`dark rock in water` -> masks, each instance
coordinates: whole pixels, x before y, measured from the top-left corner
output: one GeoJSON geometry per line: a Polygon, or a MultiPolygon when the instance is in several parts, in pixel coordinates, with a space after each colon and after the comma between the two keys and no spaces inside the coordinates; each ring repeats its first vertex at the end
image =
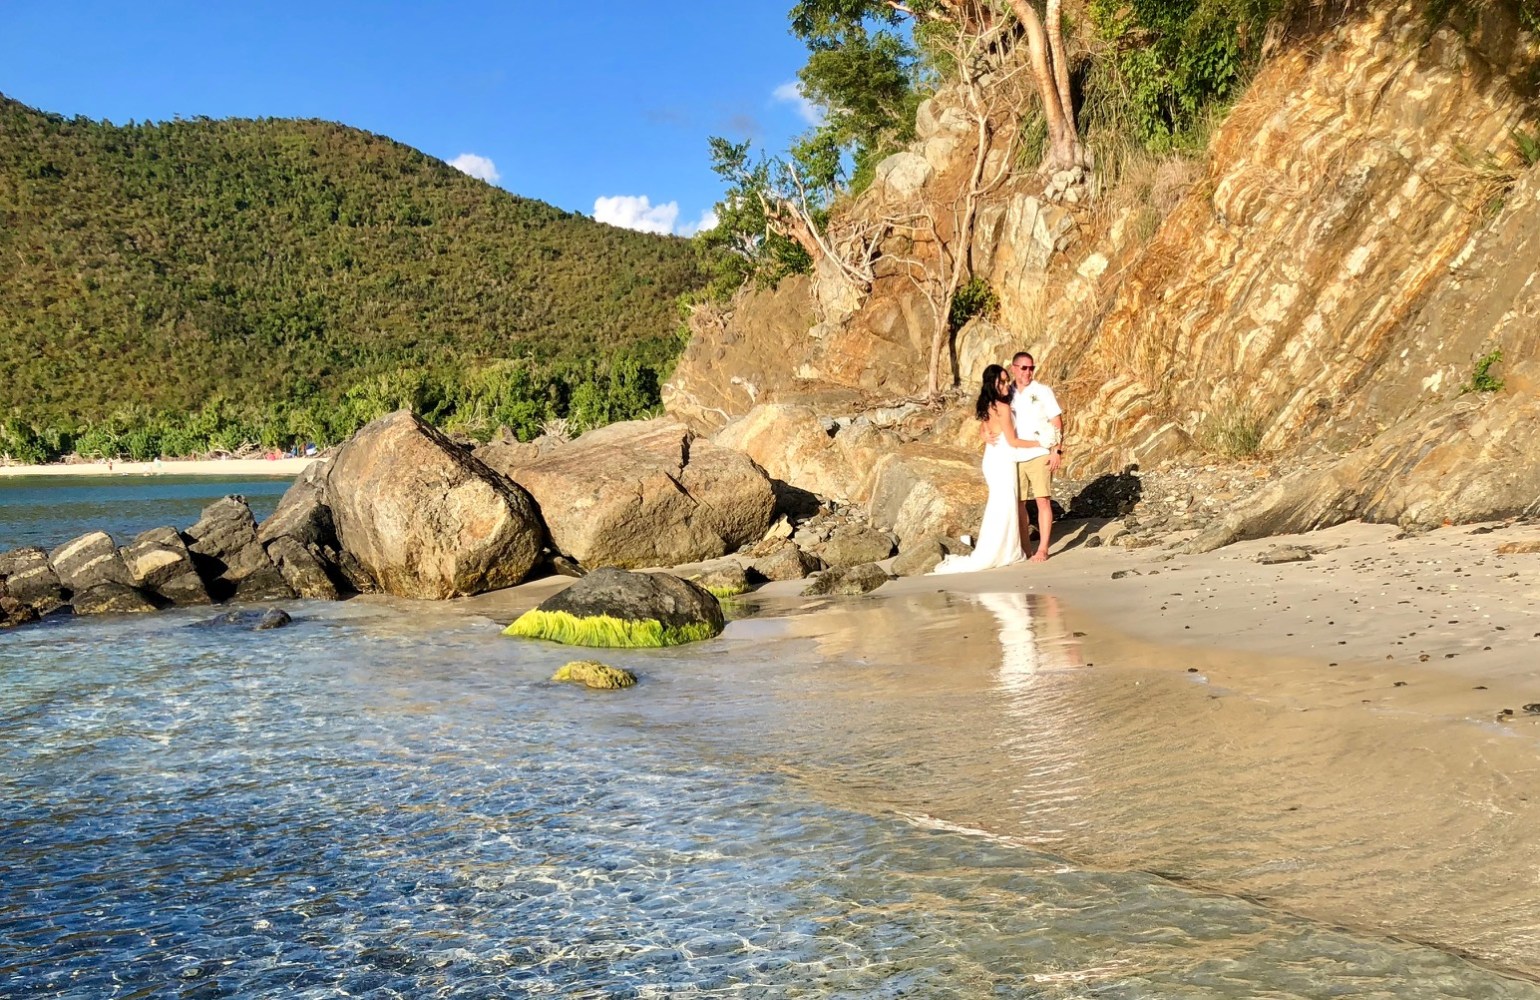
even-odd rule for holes
{"type": "Polygon", "coordinates": [[[377,592],[381,589],[366,567],[351,553],[343,550],[327,553],[350,588],[360,594],[377,592]]]}
{"type": "Polygon", "coordinates": [[[701,586],[668,573],[634,572],[608,567],[596,569],[515,621],[504,634],[541,638],[578,645],[603,646],[662,646],[708,638],[720,633],[725,623],[719,601],[701,586]]]}
{"type": "Polygon", "coordinates": [[[143,532],[119,551],[134,586],[152,592],[175,605],[210,604],[211,599],[180,533],[170,527],[160,527],[143,532]]]}
{"type": "Polygon", "coordinates": [[[213,599],[217,601],[228,599],[244,579],[261,570],[276,570],[257,537],[255,518],[243,497],[231,494],[206,506],[198,522],[183,533],[194,562],[213,599]]]}
{"type": "Polygon", "coordinates": [[[112,613],[144,613],[158,610],[157,605],[143,592],[131,586],[109,581],[101,583],[72,595],[71,604],[76,615],[90,615],[112,613]]]}
{"type": "Polygon", "coordinates": [[[869,563],[858,566],[833,568],[822,573],[802,591],[802,596],[858,596],[876,589],[893,578],[876,565],[869,563]]]}
{"type": "Polygon", "coordinates": [[[23,547],[0,555],[0,582],[8,595],[42,614],[47,614],[65,604],[65,591],[45,552],[38,547],[23,547]]]}
{"type": "Polygon", "coordinates": [[[326,504],[330,508],[341,550],[356,561],[356,567],[342,566],[351,582],[358,569],[378,588],[395,595],[426,599],[439,599],[476,594],[521,582],[535,565],[545,539],[545,530],[531,495],[482,463],[405,409],[371,422],[341,447],[326,477],[326,504]]]}
{"type": "Polygon", "coordinates": [[[751,579],[756,577],[763,580],[776,581],[802,579],[823,567],[818,557],[806,552],[790,541],[785,541],[771,553],[756,559],[748,567],[751,579]]]}
{"type": "Polygon", "coordinates": [[[848,525],[837,528],[828,540],[812,550],[829,567],[847,567],[876,562],[887,558],[893,554],[895,547],[891,535],[863,525],[848,525]]]}
{"type": "Polygon", "coordinates": [[[38,620],[40,616],[32,606],[4,593],[0,593],[0,629],[8,628],[38,620]]]}
{"type": "Polygon", "coordinates": [[[106,532],[96,531],[78,537],[55,547],[49,554],[49,561],[63,586],[71,592],[84,591],[105,583],[113,583],[125,587],[133,587],[133,580],[118,551],[116,544],[106,532]]]}
{"type": "Polygon", "coordinates": [[[1256,562],[1265,565],[1271,565],[1302,561],[1308,561],[1312,559],[1312,550],[1302,546],[1278,546],[1257,555],[1256,562]]]}
{"type": "Polygon", "coordinates": [[[265,611],[254,627],[254,630],[269,630],[284,627],[292,622],[292,618],[284,609],[274,608],[265,611]]]}
{"type": "Polygon", "coordinates": [[[267,553],[276,565],[283,579],[296,595],[310,599],[337,600],[341,594],[329,571],[319,546],[302,544],[295,536],[281,536],[267,544],[267,553]]]}
{"type": "Polygon", "coordinates": [[[270,564],[245,576],[237,583],[234,591],[230,596],[230,600],[241,602],[253,602],[275,600],[290,600],[297,596],[277,567],[270,564]]]}
{"type": "Polygon", "coordinates": [[[292,622],[292,617],[281,608],[271,608],[264,610],[235,610],[222,613],[212,618],[194,623],[192,627],[211,628],[232,628],[246,630],[269,630],[284,627],[292,622]]]}
{"type": "Polygon", "coordinates": [[[330,464],[318,461],[308,466],[285,493],[271,516],[262,523],[258,532],[258,540],[271,551],[271,543],[280,538],[292,538],[302,546],[338,547],[332,512],[326,501],[325,489],[330,464]]]}

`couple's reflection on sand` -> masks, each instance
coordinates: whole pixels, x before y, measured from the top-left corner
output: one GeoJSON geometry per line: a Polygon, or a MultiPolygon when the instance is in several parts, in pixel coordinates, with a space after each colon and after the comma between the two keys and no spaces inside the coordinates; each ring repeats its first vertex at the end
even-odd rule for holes
{"type": "Polygon", "coordinates": [[[1079,646],[1067,627],[1059,600],[1054,595],[1004,592],[978,594],[977,599],[997,619],[1001,658],[997,686],[1010,694],[1021,694],[1031,687],[1043,672],[1083,666],[1079,646]]]}

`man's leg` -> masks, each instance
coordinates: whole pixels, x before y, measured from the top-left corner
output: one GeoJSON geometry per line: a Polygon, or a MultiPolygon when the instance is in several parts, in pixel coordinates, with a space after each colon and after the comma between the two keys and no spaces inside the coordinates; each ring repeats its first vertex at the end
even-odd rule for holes
{"type": "Polygon", "coordinates": [[[1028,470],[1032,462],[1017,463],[1017,508],[1019,527],[1019,542],[1023,556],[1029,556],[1032,551],[1029,547],[1031,521],[1029,511],[1033,496],[1031,489],[1028,470]]]}
{"type": "Polygon", "coordinates": [[[1049,549],[1053,519],[1051,498],[1044,496],[1038,496],[1036,502],[1038,515],[1039,541],[1037,549],[1030,557],[1031,561],[1037,562],[1046,561],[1049,557],[1049,549]]]}

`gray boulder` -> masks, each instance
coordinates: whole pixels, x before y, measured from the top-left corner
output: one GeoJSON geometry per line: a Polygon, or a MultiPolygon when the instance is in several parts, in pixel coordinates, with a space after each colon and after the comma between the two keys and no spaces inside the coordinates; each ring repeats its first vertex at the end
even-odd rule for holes
{"type": "Polygon", "coordinates": [[[235,589],[229,599],[238,602],[255,602],[277,600],[291,600],[297,596],[294,590],[277,567],[270,564],[244,576],[236,584],[235,589]]]}
{"type": "Polygon", "coordinates": [[[73,593],[85,591],[102,584],[111,583],[126,587],[133,587],[133,580],[111,536],[100,530],[77,537],[56,547],[49,554],[49,560],[62,586],[73,593]]]}
{"type": "Polygon", "coordinates": [[[298,596],[311,599],[336,600],[341,596],[329,568],[334,562],[321,547],[315,544],[304,544],[293,536],[283,535],[266,544],[266,550],[287,585],[298,596]]]}
{"type": "Polygon", "coordinates": [[[265,546],[282,537],[292,538],[303,546],[337,547],[337,539],[331,510],[326,501],[326,483],[329,467],[327,463],[317,461],[308,466],[284,494],[274,512],[261,524],[257,538],[265,546]]]}
{"type": "Polygon", "coordinates": [[[356,568],[342,567],[352,580],[356,572],[386,592],[400,596],[435,599],[469,595],[510,586],[523,580],[538,560],[545,535],[536,506],[526,491],[492,470],[405,409],[376,420],[359,431],[338,452],[327,475],[325,493],[342,551],[356,560],[356,568]]]}
{"type": "Polygon", "coordinates": [[[174,604],[209,604],[211,600],[204,584],[195,567],[192,556],[178,531],[170,527],[159,527],[144,532],[118,551],[133,584],[137,589],[149,591],[174,604]]]}
{"type": "Polygon", "coordinates": [[[802,596],[858,596],[876,589],[892,578],[878,566],[871,563],[857,566],[833,568],[818,575],[802,592],[802,596]]]}
{"type": "Polygon", "coordinates": [[[158,606],[143,592],[131,586],[112,581],[105,581],[73,594],[70,602],[76,615],[91,615],[113,613],[144,613],[156,611],[158,606]]]}
{"type": "Polygon", "coordinates": [[[505,634],[590,646],[668,646],[718,635],[726,624],[719,601],[700,585],[665,572],[645,573],[606,567],[593,570],[510,625],[505,634]]]}
{"type": "Polygon", "coordinates": [[[206,506],[198,522],[183,533],[195,566],[206,584],[210,595],[217,602],[231,597],[244,579],[260,571],[275,569],[258,539],[255,519],[244,497],[231,494],[206,506]]]}
{"type": "Polygon", "coordinates": [[[829,539],[813,550],[829,567],[853,566],[880,561],[892,555],[895,548],[892,538],[886,533],[864,525],[845,525],[836,529],[829,539]]]}
{"type": "Polygon", "coordinates": [[[0,629],[8,628],[38,620],[39,615],[36,609],[0,590],[0,629]]]}
{"type": "Polygon", "coordinates": [[[41,614],[46,614],[64,605],[66,593],[45,552],[38,547],[24,547],[0,554],[0,582],[9,596],[41,614]]]}

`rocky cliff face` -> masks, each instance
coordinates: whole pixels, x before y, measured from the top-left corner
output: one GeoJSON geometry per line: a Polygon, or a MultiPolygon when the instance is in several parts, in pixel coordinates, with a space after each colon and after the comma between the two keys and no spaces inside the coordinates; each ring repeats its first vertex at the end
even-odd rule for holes
{"type": "MultiPolygon", "coordinates": [[[[1087,203],[1045,197],[1043,178],[1014,175],[980,195],[968,259],[1000,297],[994,322],[975,320],[956,335],[951,362],[967,394],[985,364],[1031,349],[1069,412],[1070,472],[1082,478],[1126,466],[1204,460],[1219,438],[1241,434],[1281,463],[1311,467],[1290,489],[1332,493],[1325,505],[1274,497],[1252,512],[1235,511],[1222,534],[1236,537],[1363,516],[1419,523],[1521,512],[1540,492],[1540,475],[1528,474],[1531,378],[1518,365],[1540,355],[1540,180],[1512,137],[1516,128],[1535,131],[1534,40],[1498,11],[1487,11],[1472,31],[1431,30],[1419,5],[1384,5],[1272,58],[1214,137],[1205,163],[1157,170],[1140,205],[1107,192],[1087,203]],[[1478,359],[1500,349],[1511,379],[1502,393],[1461,394],[1478,359]]],[[[818,275],[740,297],[729,313],[701,326],[665,397],[671,412],[749,452],[772,475],[813,490],[865,501],[879,522],[905,505],[880,484],[904,483],[956,501],[935,523],[955,519],[977,500],[925,473],[947,449],[964,464],[977,456],[962,403],[922,408],[926,353],[938,319],[914,269],[936,264],[954,231],[977,143],[965,117],[943,92],[921,110],[918,145],[886,162],[846,225],[889,224],[869,289],[852,288],[824,268],[818,275]],[[890,223],[907,215],[928,215],[926,225],[890,223]]],[[[983,160],[999,163],[1007,150],[990,147],[983,160]]],[[[993,135],[1010,136],[1007,108],[993,135]]]]}

